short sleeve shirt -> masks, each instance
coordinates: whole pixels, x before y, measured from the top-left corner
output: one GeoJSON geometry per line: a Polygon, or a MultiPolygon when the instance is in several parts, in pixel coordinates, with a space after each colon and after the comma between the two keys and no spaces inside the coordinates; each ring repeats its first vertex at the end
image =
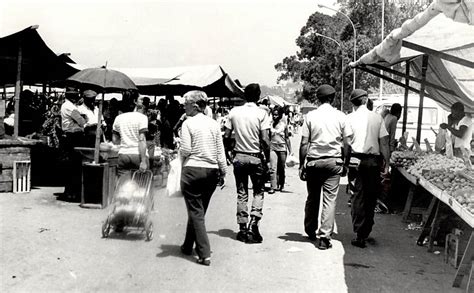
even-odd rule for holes
{"type": "Polygon", "coordinates": [[[472,120],[469,116],[464,116],[454,127],[457,131],[462,126],[466,126],[467,130],[462,138],[457,137],[453,135],[454,142],[454,146],[455,148],[459,148],[463,147],[469,150],[471,149],[471,145],[470,143],[472,139],[473,129],[472,120]]]}
{"type": "Polygon", "coordinates": [[[73,118],[75,112],[75,115],[80,115],[80,111],[79,113],[77,106],[70,101],[66,99],[62,105],[61,106],[61,116],[62,130],[65,132],[76,132],[83,131],[83,127],[81,127],[73,118]]]}
{"type": "Polygon", "coordinates": [[[271,125],[271,121],[269,116],[266,111],[260,108],[254,103],[247,103],[241,106],[233,108],[230,112],[225,127],[234,131],[236,140],[235,151],[249,153],[260,153],[260,131],[270,129],[271,125]]]}
{"type": "Polygon", "coordinates": [[[138,146],[139,142],[139,133],[147,131],[148,124],[148,120],[147,116],[141,113],[137,112],[127,112],[117,116],[113,124],[113,131],[117,132],[120,136],[120,147],[119,154],[139,154],[138,146]]]}
{"type": "Polygon", "coordinates": [[[308,137],[309,146],[307,154],[308,158],[333,157],[340,157],[343,144],[343,137],[348,137],[352,135],[352,131],[350,127],[347,126],[345,114],[331,106],[332,105],[326,103],[309,112],[306,116],[306,118],[302,128],[302,137],[308,137]]]}
{"type": "Polygon", "coordinates": [[[374,112],[368,110],[365,105],[361,105],[357,110],[349,114],[348,115],[348,122],[352,128],[353,134],[351,145],[353,152],[358,153],[378,155],[380,154],[380,150],[379,139],[388,135],[382,116],[374,112]]]}

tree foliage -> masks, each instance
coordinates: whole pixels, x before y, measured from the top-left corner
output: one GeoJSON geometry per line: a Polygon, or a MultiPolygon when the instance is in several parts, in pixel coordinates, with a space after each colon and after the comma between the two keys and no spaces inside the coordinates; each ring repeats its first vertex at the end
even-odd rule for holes
{"type": "MultiPolygon", "coordinates": [[[[296,41],[299,51],[294,55],[286,57],[279,63],[275,65],[275,69],[281,73],[277,81],[283,80],[302,81],[304,85],[299,98],[314,100],[314,91],[320,85],[325,83],[334,86],[339,95],[341,88],[341,78],[344,78],[344,108],[349,109],[348,97],[353,87],[352,76],[352,71],[348,66],[349,62],[353,61],[354,32],[352,26],[345,16],[340,13],[330,16],[315,11],[308,19],[306,23],[301,29],[296,41]],[[318,35],[318,34],[326,36],[337,41],[341,46],[333,41],[318,35]],[[341,75],[341,59],[344,66],[344,70],[341,75]]],[[[381,1],[367,1],[347,0],[340,11],[347,15],[353,21],[356,31],[357,59],[381,42],[381,1]]],[[[404,3],[400,5],[394,1],[385,0],[384,31],[385,36],[395,28],[399,27],[404,21],[422,11],[424,3],[419,4],[415,1],[404,3]]],[[[356,74],[356,87],[374,91],[378,86],[379,79],[374,76],[358,70],[356,74]]],[[[335,107],[340,107],[340,97],[336,97],[335,107]]],[[[388,85],[387,89],[396,91],[395,87],[388,85]]]]}

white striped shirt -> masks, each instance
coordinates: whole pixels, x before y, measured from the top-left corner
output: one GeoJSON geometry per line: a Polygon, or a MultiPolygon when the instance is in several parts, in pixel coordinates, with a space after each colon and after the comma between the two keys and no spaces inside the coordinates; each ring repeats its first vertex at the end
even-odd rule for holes
{"type": "Polygon", "coordinates": [[[226,161],[221,133],[218,123],[204,114],[200,113],[192,117],[188,117],[182,126],[180,155],[185,158],[184,166],[210,168],[218,168],[224,175],[226,172],[226,161]]]}

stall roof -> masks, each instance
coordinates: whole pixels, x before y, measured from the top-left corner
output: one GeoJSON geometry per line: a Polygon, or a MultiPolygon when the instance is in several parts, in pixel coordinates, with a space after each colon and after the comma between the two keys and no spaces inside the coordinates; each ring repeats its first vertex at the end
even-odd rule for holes
{"type": "Polygon", "coordinates": [[[24,85],[31,85],[52,82],[50,81],[63,80],[77,72],[77,69],[69,65],[60,57],[55,54],[46,44],[37,31],[37,26],[31,26],[19,32],[0,38],[0,84],[3,86],[12,86],[15,84],[17,75],[17,62],[19,54],[19,48],[21,47],[22,62],[21,73],[21,79],[24,85]]]}
{"type": "MultiPolygon", "coordinates": [[[[209,97],[239,97],[243,95],[243,90],[224,70],[220,65],[206,65],[202,66],[173,67],[155,68],[113,68],[128,75],[134,82],[137,86],[141,94],[145,95],[160,96],[169,94],[174,95],[182,95],[190,90],[196,89],[200,89],[205,91],[209,97]]],[[[86,68],[78,64],[72,64],[75,68],[80,69],[86,68]]]]}
{"type": "Polygon", "coordinates": [[[448,108],[456,101],[461,101],[465,106],[466,112],[474,113],[474,25],[474,2],[468,5],[454,4],[446,0],[435,0],[426,10],[420,13],[414,18],[405,22],[401,27],[391,32],[383,42],[364,55],[350,66],[358,66],[371,73],[375,72],[362,67],[366,64],[392,73],[390,66],[403,61],[410,60],[410,75],[421,80],[422,62],[422,55],[429,56],[425,82],[427,95],[448,108]]]}

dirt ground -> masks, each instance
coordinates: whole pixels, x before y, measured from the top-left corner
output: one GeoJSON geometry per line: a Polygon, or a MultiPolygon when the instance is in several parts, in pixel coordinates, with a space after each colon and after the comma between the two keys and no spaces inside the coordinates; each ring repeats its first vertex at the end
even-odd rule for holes
{"type": "Polygon", "coordinates": [[[28,194],[0,193],[0,239],[1,292],[72,292],[144,292],[207,291],[304,292],[464,292],[451,286],[455,272],[454,268],[443,262],[443,247],[439,255],[427,252],[427,248],[415,245],[419,231],[408,230],[400,215],[376,215],[373,236],[376,242],[364,249],[351,246],[352,233],[350,211],[344,184],[340,189],[336,218],[339,234],[334,237],[332,250],[320,251],[303,234],[303,214],[305,198],[305,185],[298,179],[296,167],[287,169],[288,181],[286,192],[266,195],[261,231],[265,241],[261,244],[245,244],[235,240],[237,226],[235,218],[236,199],[234,182],[231,171],[225,189],[216,191],[211,201],[206,222],[212,250],[212,263],[210,268],[195,264],[195,256],[183,256],[179,248],[183,240],[187,216],[183,198],[166,196],[163,189],[155,190],[155,210],[152,216],[156,237],[150,242],[145,241],[144,234],[137,231],[111,235],[108,239],[101,238],[101,226],[108,213],[107,209],[83,209],[77,203],[59,201],[54,194],[64,189],[55,187],[38,187],[28,194]]]}

